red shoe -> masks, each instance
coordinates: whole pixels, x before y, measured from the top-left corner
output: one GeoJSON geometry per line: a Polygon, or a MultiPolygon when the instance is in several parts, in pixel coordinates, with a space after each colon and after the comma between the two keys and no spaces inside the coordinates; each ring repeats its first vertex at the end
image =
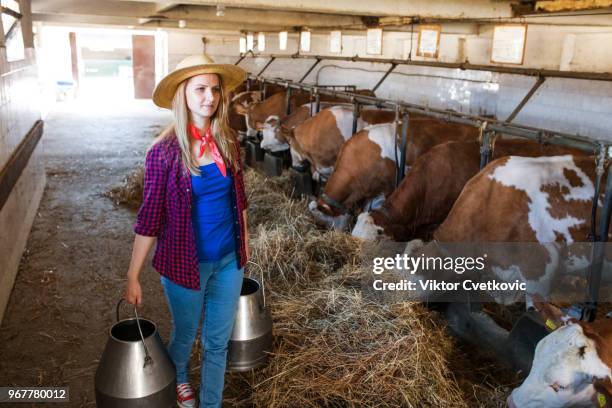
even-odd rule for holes
{"type": "Polygon", "coordinates": [[[196,408],[196,402],[195,395],[191,386],[189,383],[183,383],[176,386],[177,402],[179,408],[196,408]]]}

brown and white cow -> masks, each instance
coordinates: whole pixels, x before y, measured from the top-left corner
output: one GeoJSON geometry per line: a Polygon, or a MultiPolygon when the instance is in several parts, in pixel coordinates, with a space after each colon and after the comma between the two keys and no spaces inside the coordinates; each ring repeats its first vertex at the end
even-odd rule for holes
{"type": "MultiPolygon", "coordinates": [[[[311,117],[311,112],[314,112],[315,103],[311,102],[303,105],[295,109],[290,115],[286,116],[281,120],[279,116],[275,115],[269,116],[265,122],[262,131],[262,135],[261,148],[271,151],[279,151],[289,149],[289,144],[288,137],[292,129],[299,125],[311,117]]],[[[324,102],[320,102],[320,108],[323,109],[336,105],[336,103],[324,102]]]]}
{"type": "MultiPolygon", "coordinates": [[[[479,143],[475,142],[449,142],[436,146],[418,158],[400,185],[389,195],[380,209],[360,214],[353,230],[353,235],[362,239],[373,240],[383,235],[397,241],[407,241],[414,238],[418,233],[444,221],[454,203],[468,180],[478,173],[480,160],[479,143]]],[[[543,145],[530,140],[507,139],[497,139],[492,152],[493,159],[511,155],[528,157],[551,156],[571,153],[581,155],[580,151],[552,145],[543,145]]]]}
{"type": "MultiPolygon", "coordinates": [[[[246,81],[229,94],[230,103],[229,116],[230,127],[237,131],[248,131],[246,123],[246,115],[249,108],[253,104],[261,102],[261,97],[262,95],[260,83],[256,82],[253,83],[249,91],[246,91],[246,81]]],[[[266,89],[266,93],[268,97],[277,93],[285,91],[285,88],[274,84],[269,84],[266,89]]],[[[249,132],[254,135],[253,131],[249,132]]]]}
{"type": "MultiPolygon", "coordinates": [[[[311,209],[317,218],[334,217],[358,208],[368,199],[382,194],[389,195],[395,189],[395,159],[401,155],[398,148],[396,152],[396,125],[392,123],[368,126],[359,132],[343,145],[336,162],[335,168],[324,189],[324,196],[320,197],[311,209]]],[[[420,117],[410,119],[410,132],[406,149],[406,166],[412,165],[419,156],[438,144],[453,140],[466,141],[475,141],[478,137],[478,129],[470,126],[457,124],[420,117]]]]}
{"type": "MultiPolygon", "coordinates": [[[[331,174],[342,146],[353,136],[353,111],[351,106],[341,105],[327,108],[322,110],[316,115],[293,128],[285,128],[284,137],[288,140],[294,165],[298,165],[304,161],[309,161],[313,173],[313,179],[319,179],[319,175],[327,179],[331,174]]],[[[357,122],[357,131],[371,125],[390,122],[394,120],[396,114],[392,111],[377,109],[362,109],[357,122]]]]}
{"type": "Polygon", "coordinates": [[[546,336],[537,344],[531,370],[524,382],[512,392],[508,399],[508,407],[513,408],[555,408],[584,406],[604,408],[612,406],[612,319],[606,319],[588,323],[565,319],[559,309],[549,304],[537,304],[536,306],[545,319],[553,322],[559,328],[546,336]]]}
{"type": "Polygon", "coordinates": [[[247,131],[246,120],[245,113],[251,105],[260,102],[261,98],[261,92],[257,91],[245,91],[240,93],[236,93],[230,101],[229,116],[230,127],[237,131],[247,131]]]}
{"type": "MultiPolygon", "coordinates": [[[[562,268],[570,273],[588,266],[570,256],[563,256],[563,252],[570,244],[586,241],[590,231],[590,220],[594,190],[594,157],[565,155],[548,157],[527,157],[509,156],[493,161],[467,183],[444,221],[433,234],[433,241],[418,251],[436,254],[439,243],[532,243],[527,249],[514,245],[503,245],[496,254],[487,248],[489,269],[502,281],[518,280],[525,283],[527,308],[532,306],[532,295],[548,296],[556,272],[562,268]],[[525,256],[524,251],[530,251],[529,256],[525,256]],[[516,251],[510,258],[509,251],[516,251]]],[[[512,303],[518,301],[520,293],[512,293],[506,298],[498,298],[492,294],[498,303],[512,303]]],[[[437,294],[423,290],[414,296],[421,300],[428,299],[437,294]]],[[[432,271],[438,280],[457,276],[452,273],[442,276],[436,271],[432,271]]],[[[422,280],[423,276],[415,274],[413,279],[422,280]]],[[[410,247],[418,247],[412,241],[410,247]]]]}

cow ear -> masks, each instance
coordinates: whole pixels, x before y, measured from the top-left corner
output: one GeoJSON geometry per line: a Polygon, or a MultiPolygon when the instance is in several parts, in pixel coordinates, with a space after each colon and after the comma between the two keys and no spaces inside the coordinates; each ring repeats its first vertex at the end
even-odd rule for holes
{"type": "Polygon", "coordinates": [[[595,406],[601,408],[612,408],[612,383],[609,377],[604,380],[596,379],[593,383],[596,392],[594,397],[595,399],[595,406]]]}
{"type": "Polygon", "coordinates": [[[279,127],[280,131],[278,133],[277,138],[282,141],[289,143],[290,138],[289,140],[286,136],[290,133],[290,131],[286,126],[281,124],[280,129],[279,127]]]}
{"type": "Polygon", "coordinates": [[[241,103],[233,103],[232,106],[234,110],[237,114],[245,115],[248,114],[248,109],[244,107],[241,103]]]}
{"type": "Polygon", "coordinates": [[[564,324],[565,316],[563,312],[556,306],[550,303],[544,302],[542,298],[537,294],[534,297],[534,304],[540,316],[545,323],[545,325],[548,329],[552,331],[564,324]]]}

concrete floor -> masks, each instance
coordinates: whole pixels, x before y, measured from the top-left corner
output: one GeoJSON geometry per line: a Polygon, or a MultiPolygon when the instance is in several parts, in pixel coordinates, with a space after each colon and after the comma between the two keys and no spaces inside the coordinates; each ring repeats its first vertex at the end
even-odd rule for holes
{"type": "MultiPolygon", "coordinates": [[[[109,199],[100,195],[110,188],[121,184],[124,178],[143,162],[146,149],[162,127],[171,121],[170,112],[156,108],[150,101],[103,102],[90,99],[59,103],[46,120],[43,140],[48,182],[28,242],[4,319],[0,328],[0,385],[7,386],[69,386],[70,403],[53,406],[95,407],[93,376],[114,320],[114,309],[123,292],[133,237],[132,227],[136,212],[114,206],[109,199]]],[[[163,338],[167,339],[170,321],[157,273],[149,266],[143,272],[144,305],[142,314],[158,323],[163,338]]],[[[126,317],[131,311],[126,307],[123,312],[126,317]]]]}

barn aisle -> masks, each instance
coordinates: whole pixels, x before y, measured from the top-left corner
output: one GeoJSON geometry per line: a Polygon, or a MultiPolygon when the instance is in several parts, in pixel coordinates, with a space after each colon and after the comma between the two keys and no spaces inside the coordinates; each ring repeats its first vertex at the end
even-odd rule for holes
{"type": "MultiPolygon", "coordinates": [[[[7,386],[50,386],[69,385],[71,407],[94,407],[93,375],[114,319],[114,308],[122,293],[133,239],[132,224],[136,213],[122,207],[118,207],[101,194],[119,184],[144,160],[144,153],[154,137],[171,119],[168,113],[156,108],[150,100],[100,103],[95,100],[60,103],[46,120],[43,139],[47,184],[28,242],[0,331],[0,384],[7,386]]],[[[169,320],[158,276],[149,266],[143,273],[142,279],[146,316],[160,323],[162,336],[167,338],[169,320]]],[[[126,306],[124,315],[131,313],[126,306]]]]}

